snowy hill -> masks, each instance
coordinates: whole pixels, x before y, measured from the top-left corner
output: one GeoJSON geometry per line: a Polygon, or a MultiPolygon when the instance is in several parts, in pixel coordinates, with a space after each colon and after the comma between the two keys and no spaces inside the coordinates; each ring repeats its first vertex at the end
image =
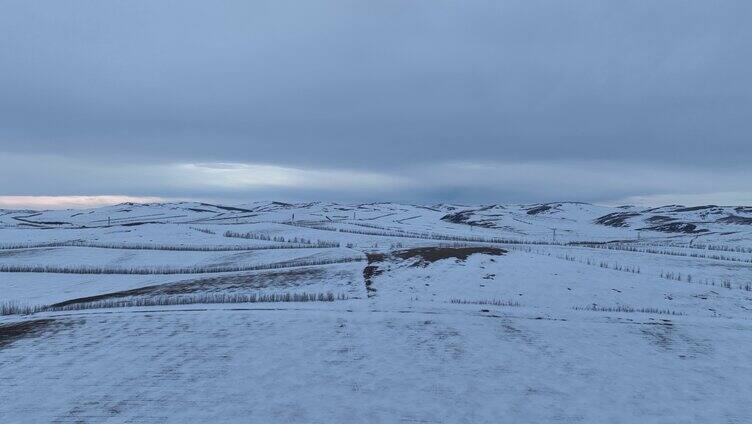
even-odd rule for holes
{"type": "Polygon", "coordinates": [[[22,228],[75,229],[105,227],[127,227],[151,224],[249,224],[269,222],[292,223],[311,226],[324,225],[335,228],[370,227],[383,230],[464,233],[474,231],[489,236],[528,241],[599,242],[645,239],[675,243],[723,244],[747,246],[752,235],[752,206],[713,206],[685,207],[676,205],[653,208],[600,206],[583,203],[551,203],[547,204],[474,206],[442,205],[423,206],[388,203],[358,204],[354,205],[318,202],[297,204],[277,202],[259,202],[228,206],[194,202],[154,204],[125,204],[86,210],[26,211],[0,211],[0,226],[22,228]]]}
{"type": "Polygon", "coordinates": [[[485,206],[252,202],[238,205],[181,202],[160,204],[125,204],[86,210],[0,212],[0,415],[8,422],[435,422],[568,422],[749,422],[752,370],[747,357],[752,341],[752,207],[608,207],[578,203],[485,206]]]}

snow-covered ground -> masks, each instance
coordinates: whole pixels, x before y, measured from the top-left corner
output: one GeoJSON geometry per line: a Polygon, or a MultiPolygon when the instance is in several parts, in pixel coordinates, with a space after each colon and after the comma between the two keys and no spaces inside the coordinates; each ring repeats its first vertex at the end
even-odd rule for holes
{"type": "Polygon", "coordinates": [[[227,206],[187,202],[149,205],[126,204],[90,210],[62,211],[0,211],[0,302],[11,315],[0,316],[0,421],[12,423],[61,422],[431,422],[752,423],[752,363],[752,209],[743,207],[612,208],[576,203],[489,206],[370,204],[365,205],[257,203],[227,206]],[[303,294],[334,294],[334,301],[248,303],[244,297],[303,294]]]}

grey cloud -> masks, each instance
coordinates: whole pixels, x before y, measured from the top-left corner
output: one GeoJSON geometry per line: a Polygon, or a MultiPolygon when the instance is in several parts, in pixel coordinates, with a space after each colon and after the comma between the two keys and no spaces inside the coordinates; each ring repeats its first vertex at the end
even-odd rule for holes
{"type": "Polygon", "coordinates": [[[444,162],[410,167],[397,171],[377,173],[355,169],[301,168],[235,163],[126,163],[116,164],[67,159],[63,156],[45,155],[0,155],[0,186],[6,188],[5,195],[94,195],[103,194],[242,202],[251,199],[298,201],[321,199],[347,202],[392,201],[419,203],[453,202],[474,203],[538,202],[576,200],[600,203],[654,203],[652,199],[680,198],[702,203],[703,197],[712,203],[717,199],[731,199],[735,193],[741,204],[752,196],[749,184],[752,179],[752,169],[706,170],[696,168],[670,166],[659,168],[634,162],[612,161],[452,162],[444,162]]]}
{"type": "MultiPolygon", "coordinates": [[[[542,162],[581,161],[621,161],[658,169],[695,169],[707,175],[743,169],[752,160],[752,57],[751,3],[747,1],[575,2],[543,1],[335,1],[313,2],[271,1],[41,1],[5,0],[0,18],[0,150],[18,155],[58,154],[90,164],[157,164],[211,162],[244,162],[319,169],[348,169],[404,175],[452,161],[542,162]]],[[[404,189],[391,195],[423,197],[522,198],[538,192],[533,183],[490,189],[479,183],[433,185],[425,180],[425,189],[404,189]]],[[[67,175],[68,185],[39,182],[18,190],[38,192],[96,190],[168,195],[159,184],[131,186],[114,182],[97,188],[74,175],[67,175]]],[[[657,188],[646,181],[617,195],[641,195],[657,188]]],[[[566,195],[605,199],[606,192],[593,195],[574,190],[566,195]]],[[[106,171],[94,167],[77,173],[94,178],[106,171]]],[[[308,197],[328,194],[310,190],[293,194],[308,197]]],[[[605,179],[617,173],[598,167],[605,179]]],[[[200,189],[180,195],[200,195],[200,189]]],[[[270,196],[287,194],[280,188],[270,196]]],[[[681,184],[666,189],[681,191],[681,184]]]]}

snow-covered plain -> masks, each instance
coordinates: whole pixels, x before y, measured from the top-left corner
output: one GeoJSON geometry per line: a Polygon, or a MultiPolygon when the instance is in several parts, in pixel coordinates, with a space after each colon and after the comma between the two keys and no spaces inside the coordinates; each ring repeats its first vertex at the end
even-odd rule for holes
{"type": "Polygon", "coordinates": [[[613,208],[577,203],[481,206],[256,202],[229,206],[188,202],[148,205],[126,204],[89,210],[47,211],[0,211],[0,300],[9,312],[35,310],[34,314],[12,313],[0,317],[0,422],[318,422],[423,422],[752,423],[752,207],[613,208]],[[240,303],[220,296],[303,294],[333,293],[335,301],[240,303]]]}

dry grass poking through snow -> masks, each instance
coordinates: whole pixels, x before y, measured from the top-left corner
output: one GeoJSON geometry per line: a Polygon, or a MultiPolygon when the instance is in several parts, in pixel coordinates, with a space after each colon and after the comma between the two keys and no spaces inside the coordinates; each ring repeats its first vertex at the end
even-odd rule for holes
{"type": "Polygon", "coordinates": [[[452,298],[449,302],[453,304],[462,304],[483,305],[502,306],[506,306],[517,307],[522,306],[519,302],[508,300],[494,299],[471,300],[452,298]]]}
{"type": "Polygon", "coordinates": [[[684,313],[668,309],[652,308],[653,307],[636,308],[625,305],[620,305],[612,307],[593,305],[589,305],[587,306],[576,306],[571,309],[578,310],[604,312],[640,313],[668,315],[685,315],[684,313]]]}
{"type": "Polygon", "coordinates": [[[279,293],[259,294],[213,293],[202,293],[173,296],[167,295],[131,298],[127,299],[106,299],[73,303],[69,301],[46,306],[38,305],[34,306],[13,302],[0,302],[0,315],[26,315],[41,312],[75,311],[80,310],[129,307],[167,306],[197,304],[227,304],[250,303],[297,302],[331,302],[337,300],[348,300],[348,295],[328,293],[279,293]]]}
{"type": "Polygon", "coordinates": [[[0,303],[0,316],[5,315],[26,315],[31,314],[42,311],[45,306],[38,306],[30,305],[15,301],[4,301],[0,303]]]}
{"type": "Polygon", "coordinates": [[[73,247],[106,249],[123,250],[145,250],[178,251],[219,252],[228,251],[245,251],[268,250],[293,249],[315,249],[339,247],[331,245],[308,243],[290,243],[271,245],[186,245],[164,244],[126,243],[102,243],[83,241],[62,241],[60,242],[28,243],[17,243],[0,245],[0,250],[15,250],[39,248],[60,247],[73,247]]]}
{"type": "Polygon", "coordinates": [[[74,265],[70,266],[38,265],[0,265],[0,272],[15,273],[51,273],[74,274],[96,274],[149,275],[218,273],[265,270],[309,266],[324,265],[365,261],[364,257],[342,257],[344,258],[316,259],[311,260],[303,259],[255,265],[219,266],[197,266],[179,267],[163,266],[141,267],[131,267],[125,268],[101,266],[74,265]]]}

